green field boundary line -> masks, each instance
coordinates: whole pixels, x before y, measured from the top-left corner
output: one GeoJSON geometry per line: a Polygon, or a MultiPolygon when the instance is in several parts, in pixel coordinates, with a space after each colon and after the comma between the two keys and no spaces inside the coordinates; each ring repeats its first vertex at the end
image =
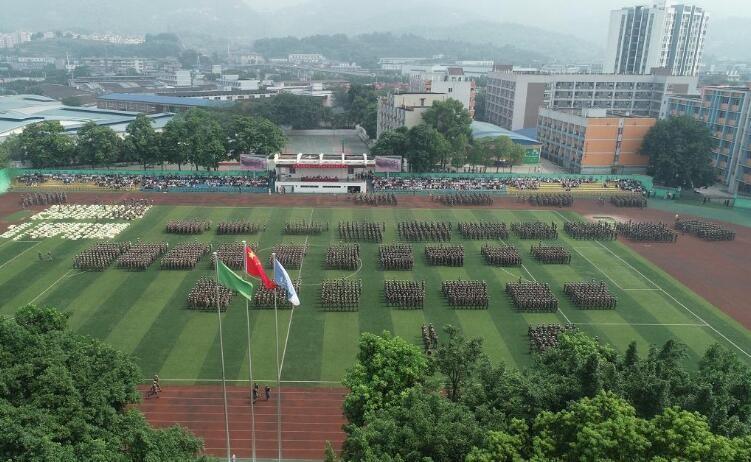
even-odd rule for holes
{"type": "Polygon", "coordinates": [[[27,252],[41,243],[43,241],[36,241],[36,243],[21,252],[14,257],[9,260],[1,265],[0,264],[0,269],[1,269],[15,260],[27,252]]]}
{"type": "MultiPolygon", "coordinates": [[[[600,246],[614,256],[628,267],[634,271],[647,281],[656,287],[660,291],[666,295],[698,320],[705,324],[705,325],[739,351],[749,358],[751,358],[751,354],[742,348],[713,326],[665,290],[655,282],[648,278],[640,271],[599,241],[596,241],[600,246]]],[[[560,216],[566,222],[571,221],[556,210],[552,211],[560,216]]]]}
{"type": "Polygon", "coordinates": [[[56,285],[62,280],[68,276],[71,272],[75,271],[75,269],[70,269],[43,291],[39,293],[39,294],[26,304],[27,305],[32,304],[48,291],[54,287],[56,285]]]}

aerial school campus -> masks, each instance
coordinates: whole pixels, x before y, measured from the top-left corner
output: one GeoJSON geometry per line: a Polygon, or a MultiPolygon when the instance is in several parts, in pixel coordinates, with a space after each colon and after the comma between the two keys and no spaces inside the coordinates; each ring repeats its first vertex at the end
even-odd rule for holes
{"type": "MultiPolygon", "coordinates": [[[[205,440],[205,454],[246,458],[321,459],[326,440],[339,450],[344,439],[343,379],[358,357],[360,334],[389,331],[433,355],[449,324],[469,338],[479,337],[491,362],[522,370],[534,365],[534,353],[555,346],[559,333],[577,330],[623,353],[634,340],[641,352],[672,339],[687,346],[687,362],[696,363],[715,342],[751,365],[751,328],[745,267],[751,256],[751,233],[746,212],[734,208],[727,223],[701,215],[730,212],[725,208],[690,205],[662,198],[649,177],[518,173],[458,173],[414,174],[378,171],[376,160],[367,154],[315,154],[279,154],[269,163],[270,173],[229,170],[214,172],[121,172],[6,169],[0,205],[0,314],[11,315],[24,305],[52,306],[69,314],[68,325],[72,331],[97,338],[134,357],[143,375],[145,395],[156,373],[162,389],[158,399],[144,399],[139,407],[154,426],[183,425],[205,440]],[[221,287],[221,335],[217,315],[214,253],[240,276],[244,274],[242,240],[258,255],[270,277],[272,251],[290,274],[302,304],[296,307],[286,302],[286,291],[277,288],[277,298],[259,280],[244,276],[255,288],[250,301],[221,287]],[[249,363],[254,383],[272,386],[271,400],[258,399],[251,407],[249,363]],[[299,193],[306,187],[343,187],[335,193],[299,193]],[[223,408],[222,367],[228,406],[223,408]]],[[[332,135],[331,145],[344,145],[332,135]]]]}

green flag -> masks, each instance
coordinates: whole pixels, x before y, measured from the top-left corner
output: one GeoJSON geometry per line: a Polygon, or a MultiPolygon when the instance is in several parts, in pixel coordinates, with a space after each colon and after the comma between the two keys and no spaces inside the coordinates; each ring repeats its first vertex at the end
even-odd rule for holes
{"type": "Polygon", "coordinates": [[[237,292],[248,300],[252,300],[252,293],[253,285],[249,282],[244,280],[229,268],[219,259],[217,267],[217,272],[218,282],[222,285],[237,292]]]}

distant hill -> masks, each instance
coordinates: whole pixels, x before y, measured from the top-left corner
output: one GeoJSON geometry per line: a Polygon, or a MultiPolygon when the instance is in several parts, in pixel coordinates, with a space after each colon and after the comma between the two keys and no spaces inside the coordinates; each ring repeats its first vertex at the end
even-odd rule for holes
{"type": "Polygon", "coordinates": [[[211,33],[216,35],[233,34],[241,34],[254,24],[261,23],[264,19],[242,0],[71,0],[63,2],[59,0],[2,0],[2,12],[0,16],[0,30],[10,31],[17,30],[41,31],[48,30],[70,30],[130,33],[184,32],[211,33]]]}
{"type": "Polygon", "coordinates": [[[498,23],[487,21],[474,21],[453,26],[435,27],[424,25],[409,28],[412,33],[429,38],[442,39],[450,38],[472,43],[489,44],[500,47],[507,46],[513,46],[519,49],[529,50],[550,57],[552,62],[567,63],[598,63],[602,61],[604,54],[604,46],[600,46],[571,35],[561,34],[535,27],[514,23],[498,23]]]}
{"type": "Polygon", "coordinates": [[[448,59],[489,59],[497,62],[533,65],[549,62],[551,58],[543,54],[509,45],[497,46],[490,44],[476,44],[455,40],[428,39],[411,34],[371,33],[352,36],[342,34],[332,35],[316,35],[300,39],[293,37],[271,38],[256,40],[253,48],[267,57],[285,57],[291,53],[320,53],[328,58],[348,62],[356,62],[361,65],[371,67],[377,65],[378,58],[403,56],[410,57],[431,57],[442,53],[448,59]]]}

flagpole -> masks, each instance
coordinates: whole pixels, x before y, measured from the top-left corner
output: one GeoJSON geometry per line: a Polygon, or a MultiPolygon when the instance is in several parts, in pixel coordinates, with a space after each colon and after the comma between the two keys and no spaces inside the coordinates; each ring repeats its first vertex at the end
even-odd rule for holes
{"type": "Polygon", "coordinates": [[[227,462],[231,462],[231,451],[229,427],[227,394],[225,370],[225,364],[223,346],[223,339],[221,313],[219,299],[219,258],[217,252],[212,252],[215,260],[216,288],[216,302],[218,318],[220,349],[223,398],[226,438],[227,462]]]}
{"type": "MultiPolygon", "coordinates": [[[[279,342],[278,321],[277,298],[277,291],[274,289],[274,310],[275,318],[276,350],[276,360],[277,382],[277,431],[278,453],[277,461],[281,461],[282,453],[281,430],[281,400],[280,377],[281,374],[279,360],[279,342]]],[[[276,254],[272,252],[273,277],[276,281],[276,254]]]]}
{"type": "MultiPolygon", "coordinates": [[[[247,337],[249,370],[249,376],[251,395],[251,429],[252,461],[256,462],[255,427],[254,405],[253,394],[253,389],[254,385],[253,380],[252,365],[251,342],[250,320],[249,311],[249,301],[246,297],[245,301],[246,307],[247,337]]],[[[245,274],[244,276],[248,274],[247,257],[247,243],[243,240],[242,242],[244,250],[243,251],[244,258],[243,258],[245,270],[245,274]]]]}

